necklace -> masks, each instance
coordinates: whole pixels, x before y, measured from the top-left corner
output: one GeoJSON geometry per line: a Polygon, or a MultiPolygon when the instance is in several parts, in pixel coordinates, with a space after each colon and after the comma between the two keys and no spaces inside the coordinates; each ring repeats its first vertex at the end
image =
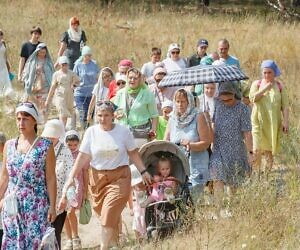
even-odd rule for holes
{"type": "Polygon", "coordinates": [[[22,154],[26,154],[34,142],[35,142],[36,138],[36,137],[34,138],[32,143],[31,144],[28,140],[24,141],[23,139],[23,142],[19,143],[19,136],[16,141],[16,147],[17,151],[21,153],[22,154]]]}

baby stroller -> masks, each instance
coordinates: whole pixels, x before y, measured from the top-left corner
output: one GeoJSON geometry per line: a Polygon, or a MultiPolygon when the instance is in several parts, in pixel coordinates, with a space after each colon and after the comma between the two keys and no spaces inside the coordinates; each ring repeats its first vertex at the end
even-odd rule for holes
{"type": "Polygon", "coordinates": [[[148,239],[155,238],[162,238],[168,236],[176,229],[183,227],[188,221],[191,216],[193,216],[194,208],[190,193],[188,184],[189,168],[189,164],[187,158],[180,148],[176,145],[167,141],[152,141],[142,146],[139,151],[142,159],[149,173],[152,175],[156,175],[156,167],[158,160],[161,156],[168,157],[172,163],[172,169],[171,176],[175,177],[178,181],[178,190],[172,203],[166,200],[158,201],[148,204],[146,208],[145,216],[148,239]]]}

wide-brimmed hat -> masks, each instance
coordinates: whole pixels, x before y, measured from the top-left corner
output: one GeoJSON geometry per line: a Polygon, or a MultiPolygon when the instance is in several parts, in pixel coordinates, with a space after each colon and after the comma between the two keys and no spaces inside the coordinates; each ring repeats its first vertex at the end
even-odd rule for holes
{"type": "Polygon", "coordinates": [[[57,119],[54,119],[47,121],[47,123],[46,123],[43,131],[41,135],[43,137],[52,138],[63,139],[65,135],[65,130],[63,122],[57,119]]]}
{"type": "Polygon", "coordinates": [[[132,164],[130,165],[131,175],[131,186],[134,186],[142,182],[143,182],[143,180],[142,176],[139,171],[134,164],[132,164]]]}
{"type": "Polygon", "coordinates": [[[17,107],[15,112],[16,114],[20,112],[25,112],[31,115],[35,120],[38,124],[40,121],[40,116],[37,107],[34,103],[28,102],[21,102],[17,107]]]}

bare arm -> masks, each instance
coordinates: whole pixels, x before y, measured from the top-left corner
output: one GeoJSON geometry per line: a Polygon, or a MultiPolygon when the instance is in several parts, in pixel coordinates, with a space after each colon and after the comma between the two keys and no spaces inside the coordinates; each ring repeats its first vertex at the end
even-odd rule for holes
{"type": "Polygon", "coordinates": [[[143,173],[142,176],[144,180],[145,183],[149,185],[151,184],[151,179],[152,179],[151,175],[147,172],[146,171],[145,172],[146,168],[139,154],[137,149],[136,149],[132,151],[127,151],[130,159],[132,162],[136,167],[139,171],[139,172],[143,173]]]}
{"type": "Polygon", "coordinates": [[[157,127],[158,119],[158,117],[153,118],[151,119],[152,127],[152,131],[156,131],[157,127]]]}
{"type": "MultiPolygon", "coordinates": [[[[271,83],[267,83],[253,95],[252,101],[255,102],[259,101],[263,96],[264,98],[264,94],[272,88],[274,83],[272,81],[271,83]]],[[[257,81],[256,81],[252,84],[256,84],[257,86],[257,81]]]]}
{"type": "Polygon", "coordinates": [[[204,114],[202,114],[198,116],[197,125],[198,134],[200,138],[200,141],[196,142],[189,142],[189,141],[185,139],[181,141],[181,144],[189,148],[189,150],[194,151],[203,151],[207,149],[211,142],[212,142],[208,125],[205,119],[204,114]]]}
{"type": "Polygon", "coordinates": [[[9,177],[6,165],[6,154],[7,148],[6,150],[6,145],[5,143],[3,154],[3,163],[2,168],[0,174],[0,200],[2,200],[6,191],[8,185],[9,177]]]}
{"type": "Polygon", "coordinates": [[[48,108],[51,102],[55,91],[57,87],[57,84],[56,83],[52,83],[50,89],[45,103],[45,107],[48,108]]]}
{"type": "Polygon", "coordinates": [[[58,53],[58,58],[63,55],[63,54],[67,47],[67,44],[65,42],[61,42],[60,47],[58,53]]]}
{"type": "Polygon", "coordinates": [[[95,108],[96,96],[94,95],[93,94],[89,105],[88,111],[87,120],[90,121],[92,117],[92,114],[95,108]]]}
{"type": "Polygon", "coordinates": [[[169,141],[170,141],[170,127],[169,122],[168,122],[165,132],[164,136],[164,140],[169,141]]]}
{"type": "Polygon", "coordinates": [[[289,129],[289,108],[287,107],[285,108],[284,108],[282,112],[283,116],[283,131],[284,133],[288,133],[289,129]]]}
{"type": "Polygon", "coordinates": [[[57,186],[55,168],[56,165],[55,156],[53,145],[51,145],[47,152],[46,161],[46,182],[47,188],[50,204],[50,206],[48,214],[48,221],[52,223],[55,219],[56,215],[56,204],[57,186]]]}
{"type": "Polygon", "coordinates": [[[247,132],[243,132],[243,134],[246,146],[248,152],[252,152],[253,150],[253,144],[252,135],[251,131],[245,131],[247,132]]]}
{"type": "Polygon", "coordinates": [[[18,74],[18,80],[21,81],[23,69],[24,69],[25,62],[25,58],[24,57],[20,57],[19,63],[18,74]]]}

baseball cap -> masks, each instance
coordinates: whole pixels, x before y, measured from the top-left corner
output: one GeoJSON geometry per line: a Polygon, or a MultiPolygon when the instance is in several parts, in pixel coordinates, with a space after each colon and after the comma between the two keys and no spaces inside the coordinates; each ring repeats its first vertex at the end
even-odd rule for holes
{"type": "Polygon", "coordinates": [[[208,46],[208,41],[205,39],[199,39],[197,44],[197,48],[199,46],[208,46]]]}

